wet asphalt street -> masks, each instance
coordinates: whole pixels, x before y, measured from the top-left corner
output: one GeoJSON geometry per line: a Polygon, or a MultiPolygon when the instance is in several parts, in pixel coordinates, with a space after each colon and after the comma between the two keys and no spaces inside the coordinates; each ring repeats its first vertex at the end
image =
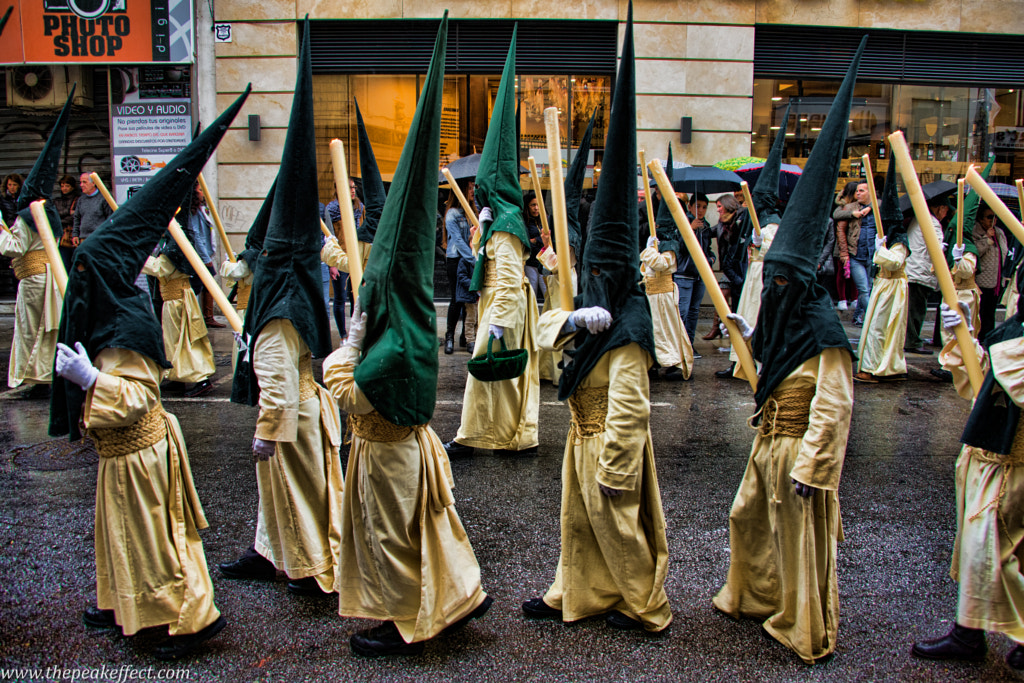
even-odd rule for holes
{"type": "MultiPolygon", "coordinates": [[[[951,388],[928,375],[936,356],[910,356],[910,382],[857,386],[852,430],[840,490],[845,541],[839,548],[840,627],[836,657],[809,668],[785,648],[760,636],[758,623],[728,619],[712,607],[711,598],[725,580],[728,563],[728,511],[749,454],[753,431],[745,424],[754,404],[748,384],[712,376],[729,362],[715,342],[699,341],[694,381],[652,383],[652,429],[671,554],[667,590],[675,621],[663,637],[609,630],[601,619],[570,625],[523,620],[520,602],[543,594],[554,573],[559,547],[560,464],[570,413],[549,383],[542,384],[539,458],[507,460],[482,451],[473,459],[453,462],[456,504],[482,567],[484,587],[496,600],[490,612],[460,633],[428,644],[424,656],[370,661],[349,655],[348,635],[369,624],[337,616],[336,600],[292,597],[283,584],[228,581],[212,571],[217,603],[230,626],[183,665],[192,681],[521,680],[991,681],[1016,680],[1002,659],[1012,646],[1004,636],[992,636],[984,664],[926,663],[908,656],[913,640],[946,633],[955,614],[956,587],[947,574],[954,532],[954,463],[968,406],[951,388]]],[[[148,631],[131,638],[84,628],[80,612],[95,601],[93,534],[96,452],[46,437],[48,403],[17,399],[8,391],[0,395],[0,667],[146,667],[156,664],[148,653],[161,634],[148,631]]],[[[213,332],[218,367],[216,392],[196,400],[165,395],[165,407],[180,418],[210,528],[201,533],[210,566],[235,559],[254,539],[257,496],[250,451],[256,409],[230,404],[229,333],[213,332]]],[[[433,426],[444,441],[453,437],[459,423],[467,353],[441,357],[440,387],[433,426]]],[[[6,375],[13,318],[0,318],[0,370],[6,375]]]]}

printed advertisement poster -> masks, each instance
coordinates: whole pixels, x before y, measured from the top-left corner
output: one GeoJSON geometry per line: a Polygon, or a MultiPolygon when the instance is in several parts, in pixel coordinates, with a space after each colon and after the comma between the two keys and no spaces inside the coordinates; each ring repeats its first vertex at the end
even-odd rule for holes
{"type": "Polygon", "coordinates": [[[191,63],[193,59],[193,14],[191,0],[0,0],[0,18],[12,7],[11,15],[0,36],[0,64],[99,63],[143,63],[150,62],[191,63]]]}

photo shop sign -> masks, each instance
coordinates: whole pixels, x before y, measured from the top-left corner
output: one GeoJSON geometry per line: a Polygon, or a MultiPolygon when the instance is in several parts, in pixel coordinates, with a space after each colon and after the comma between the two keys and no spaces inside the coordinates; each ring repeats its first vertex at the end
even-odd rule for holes
{"type": "Polygon", "coordinates": [[[193,59],[194,18],[191,0],[0,0],[0,17],[11,8],[11,14],[0,38],[0,64],[101,63],[105,64],[161,62],[166,63],[191,63],[193,59]]]}

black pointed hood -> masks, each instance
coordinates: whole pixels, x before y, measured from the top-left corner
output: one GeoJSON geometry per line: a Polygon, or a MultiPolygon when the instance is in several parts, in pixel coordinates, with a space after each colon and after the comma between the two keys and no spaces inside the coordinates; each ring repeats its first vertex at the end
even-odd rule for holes
{"type": "MultiPolygon", "coordinates": [[[[145,355],[164,368],[172,367],[165,357],[162,328],[154,314],[150,297],[135,286],[135,281],[178,207],[178,199],[190,189],[245,101],[250,91],[249,87],[231,106],[103,223],[75,252],[63,304],[58,340],[72,348],[75,342],[82,342],[92,360],[105,348],[123,348],[145,355]]],[[[77,385],[54,374],[50,418],[50,435],[70,434],[72,441],[81,437],[78,425],[85,394],[77,385]]]]}
{"type": "MultiPolygon", "coordinates": [[[[586,130],[571,164],[568,169],[563,183],[566,207],[566,218],[568,230],[570,247],[575,253],[578,261],[582,260],[584,246],[583,231],[579,215],[582,194],[596,117],[601,108],[597,107],[593,112],[586,130]]],[[[552,237],[554,247],[557,253],[554,231],[552,237]]]]}
{"type": "Polygon", "coordinates": [[[237,259],[246,261],[252,274],[256,272],[257,267],[270,220],[278,179],[276,177],[258,213],[250,227],[245,242],[245,249],[237,254],[237,259]]]}
{"type": "Polygon", "coordinates": [[[369,139],[357,101],[355,105],[356,110],[361,179],[364,205],[363,222],[357,229],[358,241],[372,243],[377,229],[386,199],[384,184],[369,139]]]}
{"type": "Polygon", "coordinates": [[[753,204],[752,209],[758,217],[759,224],[763,226],[773,223],[778,224],[780,218],[778,214],[779,191],[782,157],[789,118],[792,102],[787,104],[784,116],[769,153],[751,193],[753,204]]]}
{"type": "MultiPolygon", "coordinates": [[[[680,247],[681,236],[669,209],[669,203],[664,197],[658,206],[656,223],[659,252],[671,251],[678,256],[680,247]]],[[[668,148],[666,174],[672,187],[674,188],[674,165],[671,142],[668,148]]]]}
{"type": "MultiPolygon", "coordinates": [[[[17,200],[18,215],[25,223],[38,232],[30,210],[30,203],[41,199],[47,200],[51,197],[58,175],[60,160],[63,151],[72,102],[78,84],[74,84],[42,150],[24,182],[17,200]]],[[[64,233],[59,215],[51,202],[47,202],[44,206],[54,236],[57,240],[64,233]]]]}
{"type": "Polygon", "coordinates": [[[754,358],[763,363],[754,399],[759,410],[778,385],[802,363],[829,348],[844,348],[854,357],[849,340],[834,310],[827,290],[817,282],[817,262],[821,252],[833,205],[833,198],[840,165],[845,152],[845,142],[857,72],[867,41],[866,35],[860,43],[788,204],[771,246],[764,259],[762,300],[753,340],[754,358]]]}
{"type": "Polygon", "coordinates": [[[886,176],[882,194],[879,198],[879,210],[886,238],[886,246],[891,249],[898,243],[902,243],[909,253],[909,244],[907,234],[907,225],[904,221],[903,213],[900,207],[899,197],[896,180],[898,173],[895,161],[895,155],[890,152],[886,176]]]}
{"type": "Polygon", "coordinates": [[[638,283],[640,279],[637,237],[639,230],[637,203],[637,164],[635,74],[632,5],[630,1],[628,11],[619,70],[616,81],[603,160],[603,171],[591,212],[591,218],[580,276],[581,295],[575,300],[578,307],[600,306],[611,313],[613,321],[608,330],[594,336],[583,330],[577,333],[577,345],[571,361],[566,364],[559,388],[559,398],[564,401],[571,395],[604,354],[616,348],[636,342],[655,359],[652,318],[648,301],[638,283]]]}

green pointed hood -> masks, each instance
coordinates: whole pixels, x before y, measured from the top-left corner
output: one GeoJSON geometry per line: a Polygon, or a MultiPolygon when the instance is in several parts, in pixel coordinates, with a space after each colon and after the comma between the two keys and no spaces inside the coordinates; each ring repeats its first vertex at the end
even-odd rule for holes
{"type": "Polygon", "coordinates": [[[358,240],[362,242],[373,243],[374,239],[386,198],[384,185],[365,127],[357,101],[354,102],[356,107],[359,152],[361,176],[364,205],[363,223],[357,229],[358,240]]]}
{"type": "MultiPolygon", "coordinates": [[[[980,195],[972,189],[970,193],[965,193],[963,207],[957,207],[957,212],[950,221],[945,232],[947,266],[952,269],[955,264],[951,250],[956,243],[956,229],[959,211],[964,211],[963,236],[964,253],[978,255],[978,251],[973,239],[973,233],[981,200],[980,195]]],[[[980,176],[987,181],[995,162],[994,156],[988,162],[980,176]]]]}
{"type": "Polygon", "coordinates": [[[250,227],[245,242],[245,249],[237,254],[237,259],[246,261],[251,272],[255,274],[269,224],[273,205],[273,201],[277,186],[278,180],[276,177],[256,217],[250,227]]]}
{"type": "Polygon", "coordinates": [[[884,229],[887,247],[891,249],[898,243],[902,243],[910,253],[906,226],[900,205],[896,179],[898,175],[895,160],[895,155],[890,153],[885,181],[882,194],[879,200],[879,210],[884,229]]]}
{"type": "Polygon", "coordinates": [[[434,411],[437,387],[438,363],[435,308],[433,302],[434,253],[437,205],[437,181],[447,36],[447,15],[445,11],[438,31],[431,61],[413,120],[385,204],[359,292],[360,308],[368,315],[363,357],[355,371],[356,383],[376,410],[389,422],[407,427],[429,423],[434,411]]]}
{"type": "MultiPolygon", "coordinates": [[[[41,199],[50,200],[58,175],[60,160],[63,150],[71,107],[77,85],[74,84],[43,148],[23,184],[17,200],[18,216],[29,226],[38,232],[30,210],[30,203],[41,199]]],[[[54,237],[58,240],[63,233],[63,229],[59,215],[51,202],[47,201],[44,205],[54,237]]]]}
{"type": "Polygon", "coordinates": [[[769,153],[751,193],[753,204],[752,209],[758,217],[759,224],[763,226],[772,223],[778,224],[780,218],[778,214],[778,207],[779,197],[778,193],[781,170],[782,156],[785,143],[785,139],[792,102],[787,105],[779,130],[776,135],[769,153]]]}
{"type": "Polygon", "coordinates": [[[615,83],[604,155],[602,175],[591,210],[591,216],[580,276],[581,295],[576,300],[577,308],[599,306],[611,312],[612,323],[608,330],[592,336],[584,329],[577,332],[575,352],[570,352],[572,360],[566,364],[559,386],[559,400],[567,400],[606,352],[636,342],[655,359],[652,318],[648,300],[638,283],[641,278],[639,270],[637,190],[637,165],[635,75],[632,5],[630,1],[628,11],[619,70],[615,83]]]}
{"type": "MultiPolygon", "coordinates": [[[[289,123],[267,228],[246,312],[244,328],[251,349],[265,325],[275,319],[288,319],[315,357],[325,357],[331,350],[331,337],[322,285],[320,253],[323,241],[320,225],[318,194],[316,135],[314,116],[309,16],[304,21],[297,67],[297,77],[289,123]]],[[[237,363],[232,394],[232,401],[257,405],[259,390],[250,357],[237,363]]]]}
{"type": "Polygon", "coordinates": [[[833,206],[833,198],[840,165],[845,153],[846,134],[857,72],[867,41],[867,35],[861,41],[790,199],[771,246],[764,260],[762,299],[752,344],[754,358],[762,363],[754,399],[759,410],[778,385],[799,365],[828,348],[845,348],[853,359],[854,354],[848,338],[833,308],[829,293],[817,280],[817,262],[821,252],[833,206]]]}
{"type": "MultiPolygon", "coordinates": [[[[513,32],[479,164],[476,179],[475,195],[481,207],[490,207],[493,217],[492,221],[481,225],[482,234],[479,247],[484,247],[494,233],[501,231],[508,232],[518,237],[527,251],[531,247],[523,219],[523,194],[519,179],[518,143],[517,139],[515,77],[517,24],[513,32]]],[[[474,292],[482,289],[485,259],[477,259],[471,288],[474,292]]]]}
{"type": "MultiPolygon", "coordinates": [[[[568,169],[563,183],[566,206],[566,217],[568,229],[570,248],[574,250],[578,261],[582,259],[584,246],[583,231],[579,216],[581,199],[596,117],[600,107],[596,107],[592,115],[590,121],[571,164],[568,169]]],[[[551,238],[557,253],[554,231],[551,238]]]]}
{"type": "MultiPolygon", "coordinates": [[[[671,251],[678,256],[681,237],[669,208],[668,202],[664,196],[658,207],[656,222],[659,252],[671,251]]],[[[668,147],[666,175],[674,189],[674,165],[671,142],[668,147]]],[[[647,188],[648,193],[651,188],[647,188]]]]}
{"type": "MultiPolygon", "coordinates": [[[[92,360],[105,348],[124,348],[145,355],[164,368],[172,367],[165,357],[162,328],[154,314],[150,297],[135,286],[135,281],[178,207],[178,200],[189,190],[247,98],[249,87],[246,91],[219,117],[114,213],[75,250],[64,300],[57,340],[73,348],[75,342],[82,342],[92,360]]],[[[68,434],[73,441],[80,437],[78,425],[85,395],[79,386],[54,374],[49,429],[52,436],[68,434]]]]}

